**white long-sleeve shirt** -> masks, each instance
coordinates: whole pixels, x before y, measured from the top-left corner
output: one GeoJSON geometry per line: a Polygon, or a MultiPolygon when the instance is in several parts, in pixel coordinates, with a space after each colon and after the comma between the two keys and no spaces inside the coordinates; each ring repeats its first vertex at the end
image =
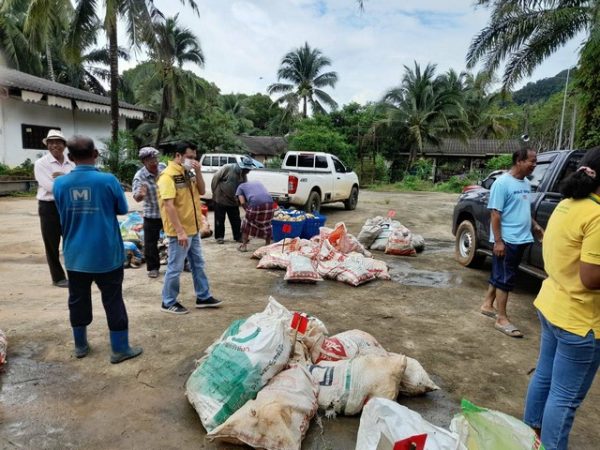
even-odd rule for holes
{"type": "Polygon", "coordinates": [[[53,174],[57,172],[64,174],[67,174],[75,168],[75,164],[72,162],[65,156],[62,164],[50,153],[49,153],[36,161],[34,165],[34,172],[35,178],[38,183],[38,188],[36,198],[42,201],[54,201],[54,197],[52,192],[55,178],[53,174]]]}

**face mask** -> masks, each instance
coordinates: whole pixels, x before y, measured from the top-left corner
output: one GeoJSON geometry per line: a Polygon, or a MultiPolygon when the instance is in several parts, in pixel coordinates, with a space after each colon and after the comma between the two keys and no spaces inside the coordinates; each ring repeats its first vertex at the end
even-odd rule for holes
{"type": "Polygon", "coordinates": [[[185,158],[183,161],[183,165],[185,168],[185,169],[189,171],[192,170],[192,159],[185,158]]]}

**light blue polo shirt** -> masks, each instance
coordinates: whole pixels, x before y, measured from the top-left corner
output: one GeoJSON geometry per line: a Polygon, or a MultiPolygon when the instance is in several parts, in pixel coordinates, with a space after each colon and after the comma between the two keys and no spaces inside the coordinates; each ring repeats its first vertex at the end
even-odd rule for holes
{"type": "Polygon", "coordinates": [[[128,204],[121,185],[114,175],[101,172],[92,165],[79,165],[68,174],[57,178],[54,184],[53,192],[60,217],[63,237],[63,252],[67,270],[90,273],[103,273],[112,271],[122,267],[124,259],[124,249],[117,216],[128,213],[128,204]]]}
{"type": "MultiPolygon", "coordinates": [[[[489,200],[487,208],[491,210],[494,209],[501,212],[501,223],[502,237],[503,241],[512,244],[521,244],[530,243],[534,241],[531,229],[532,225],[530,197],[531,193],[531,185],[527,179],[519,180],[507,172],[498,178],[491,187],[489,200]]],[[[492,228],[490,223],[490,242],[494,242],[494,237],[492,228]]]]}

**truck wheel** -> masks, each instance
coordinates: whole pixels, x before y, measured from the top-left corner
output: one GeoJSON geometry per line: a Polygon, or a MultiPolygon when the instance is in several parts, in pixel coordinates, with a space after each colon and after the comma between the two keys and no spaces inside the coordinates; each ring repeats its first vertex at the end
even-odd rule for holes
{"type": "Polygon", "coordinates": [[[320,194],[316,191],[311,191],[306,204],[304,206],[304,210],[307,212],[312,213],[313,211],[318,212],[320,212],[321,203],[321,199],[320,194]]]}
{"type": "Polygon", "coordinates": [[[355,210],[358,202],[358,197],[359,193],[358,188],[354,186],[351,191],[350,195],[348,199],[344,201],[344,205],[346,210],[355,210]]]}
{"type": "Polygon", "coordinates": [[[477,236],[474,224],[469,220],[465,220],[459,224],[456,232],[455,251],[456,258],[459,263],[465,267],[476,268],[481,267],[485,259],[485,255],[477,254],[477,236]]]}

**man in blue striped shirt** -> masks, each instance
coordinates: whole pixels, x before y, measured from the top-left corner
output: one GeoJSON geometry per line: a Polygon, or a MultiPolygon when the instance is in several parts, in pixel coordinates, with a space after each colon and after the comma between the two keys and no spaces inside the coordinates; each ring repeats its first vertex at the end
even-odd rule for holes
{"type": "Polygon", "coordinates": [[[137,202],[144,201],[143,205],[144,229],[144,250],[148,277],[153,278],[157,278],[159,274],[160,262],[158,247],[158,241],[163,227],[158,200],[156,180],[160,172],[158,162],[158,150],[152,147],[143,147],[139,152],[139,157],[144,166],[134,176],[132,185],[133,197],[137,202]]]}

